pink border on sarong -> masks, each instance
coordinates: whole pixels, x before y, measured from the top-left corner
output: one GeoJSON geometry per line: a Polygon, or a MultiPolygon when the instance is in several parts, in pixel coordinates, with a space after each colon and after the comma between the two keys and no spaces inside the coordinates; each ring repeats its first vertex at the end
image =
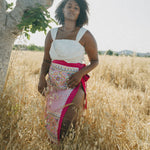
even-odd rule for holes
{"type": "MultiPolygon", "coordinates": [[[[58,140],[60,140],[60,132],[63,119],[66,112],[69,106],[66,105],[69,104],[70,104],[78,91],[81,84],[82,84],[85,94],[85,100],[86,98],[86,87],[85,82],[90,78],[88,77],[90,76],[86,75],[82,77],[81,82],[77,85],[79,86],[75,87],[69,96],[65,104],[66,107],[64,107],[61,113],[61,114],[60,118],[57,132],[58,140]]],[[[77,63],[68,63],[62,60],[54,60],[51,62],[58,64],[67,66],[71,67],[75,67],[79,68],[79,70],[86,66],[85,64],[77,63]]],[[[87,108],[87,101],[86,99],[85,108],[86,110],[87,108]]]]}

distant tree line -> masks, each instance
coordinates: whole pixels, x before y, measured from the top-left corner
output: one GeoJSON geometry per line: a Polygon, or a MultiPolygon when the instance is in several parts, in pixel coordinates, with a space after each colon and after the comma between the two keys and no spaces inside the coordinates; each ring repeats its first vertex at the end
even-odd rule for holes
{"type": "Polygon", "coordinates": [[[119,54],[114,52],[111,50],[106,50],[108,51],[103,52],[105,51],[101,52],[103,51],[98,51],[99,55],[108,55],[113,56],[111,55],[116,56],[120,55],[119,54]]]}
{"type": "Polygon", "coordinates": [[[125,50],[118,52],[113,51],[109,49],[110,50],[104,51],[98,51],[99,55],[103,55],[116,56],[127,56],[136,57],[134,56],[139,57],[150,57],[150,53],[149,52],[145,53],[135,52],[129,50],[125,50]]]}
{"type": "Polygon", "coordinates": [[[25,50],[38,51],[44,51],[44,47],[35,45],[33,44],[29,45],[15,45],[13,46],[13,50],[25,50]]]}
{"type": "MultiPolygon", "coordinates": [[[[98,51],[98,54],[101,55],[117,56],[129,56],[133,57],[131,56],[142,57],[150,57],[150,53],[145,53],[141,55],[141,53],[137,53],[130,51],[115,52],[114,51],[109,49],[110,50],[102,51],[98,51]]],[[[23,50],[38,51],[44,51],[44,47],[35,45],[33,44],[29,45],[15,45],[13,46],[13,50],[23,50]]]]}

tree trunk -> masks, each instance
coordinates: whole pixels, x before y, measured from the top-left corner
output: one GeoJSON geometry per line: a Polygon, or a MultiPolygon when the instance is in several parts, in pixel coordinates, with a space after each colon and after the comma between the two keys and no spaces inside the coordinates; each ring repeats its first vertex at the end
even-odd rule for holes
{"type": "Polygon", "coordinates": [[[6,1],[4,0],[0,0],[0,96],[2,93],[4,88],[7,72],[8,67],[11,53],[12,49],[12,47],[16,38],[21,34],[21,31],[18,30],[17,26],[20,22],[25,10],[29,7],[35,7],[36,5],[36,3],[38,3],[46,7],[47,8],[51,6],[53,2],[53,0],[17,0],[16,5],[16,6],[10,13],[6,12],[6,1]]]}
{"type": "Polygon", "coordinates": [[[15,37],[9,33],[4,33],[0,35],[0,95],[4,87],[6,78],[7,70],[9,62],[12,49],[12,46],[15,40],[15,37]]]}

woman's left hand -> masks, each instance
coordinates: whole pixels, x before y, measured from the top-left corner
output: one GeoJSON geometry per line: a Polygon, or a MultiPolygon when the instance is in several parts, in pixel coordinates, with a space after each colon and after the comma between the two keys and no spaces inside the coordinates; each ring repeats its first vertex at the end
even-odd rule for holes
{"type": "Polygon", "coordinates": [[[68,81],[67,82],[69,88],[75,88],[80,82],[82,78],[82,76],[83,76],[81,72],[77,72],[75,73],[70,76],[68,81]]]}

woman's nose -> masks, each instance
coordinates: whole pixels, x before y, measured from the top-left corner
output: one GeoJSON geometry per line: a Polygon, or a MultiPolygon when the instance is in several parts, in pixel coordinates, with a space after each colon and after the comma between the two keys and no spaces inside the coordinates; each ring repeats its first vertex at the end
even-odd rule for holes
{"type": "Polygon", "coordinates": [[[70,9],[70,11],[72,11],[73,13],[74,10],[72,6],[70,9]]]}

